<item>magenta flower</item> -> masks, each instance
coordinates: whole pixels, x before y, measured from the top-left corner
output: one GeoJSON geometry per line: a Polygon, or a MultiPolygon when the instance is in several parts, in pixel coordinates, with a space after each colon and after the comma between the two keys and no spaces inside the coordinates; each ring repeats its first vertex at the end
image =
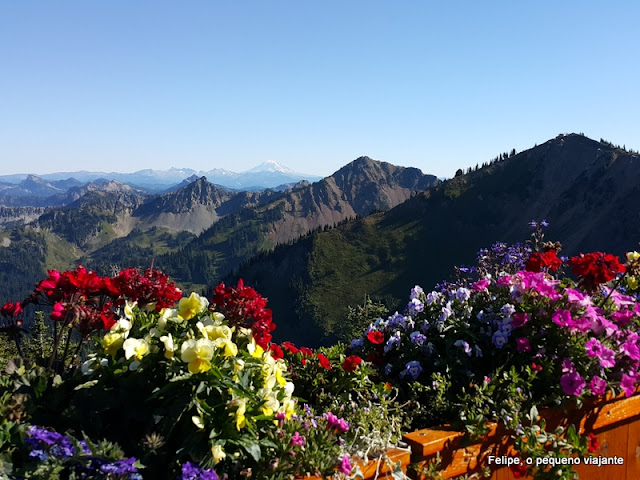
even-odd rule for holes
{"type": "Polygon", "coordinates": [[[485,279],[472,283],[472,290],[476,291],[477,292],[482,292],[486,290],[490,283],[490,281],[485,279]]]}
{"type": "Polygon", "coordinates": [[[620,385],[623,390],[626,397],[633,395],[635,391],[635,378],[629,375],[624,374],[621,381],[620,385]]]}
{"type": "Polygon", "coordinates": [[[521,353],[530,351],[531,349],[530,342],[528,338],[523,337],[521,338],[517,338],[516,341],[517,351],[521,353]]]}
{"type": "Polygon", "coordinates": [[[339,469],[340,471],[346,475],[348,475],[351,473],[352,467],[350,463],[350,461],[349,456],[345,455],[344,455],[341,462],[339,469]]]}
{"type": "Polygon", "coordinates": [[[305,444],[306,440],[304,436],[299,435],[299,431],[295,431],[295,432],[291,439],[291,443],[294,445],[301,446],[305,444]]]}
{"type": "Polygon", "coordinates": [[[607,386],[607,382],[599,377],[598,376],[594,376],[590,382],[589,387],[594,395],[603,395],[605,392],[607,386]]]}
{"type": "Polygon", "coordinates": [[[558,326],[566,328],[572,325],[572,318],[570,310],[556,310],[552,315],[552,321],[558,325],[558,326]]]}
{"type": "Polygon", "coordinates": [[[636,361],[640,360],[640,350],[637,343],[632,341],[628,340],[622,345],[622,349],[629,358],[636,361]]]}
{"type": "Polygon", "coordinates": [[[561,377],[560,382],[562,388],[566,395],[579,396],[582,392],[586,384],[585,380],[584,380],[576,370],[572,370],[561,377]]]}
{"type": "Polygon", "coordinates": [[[624,310],[622,311],[617,311],[613,313],[613,319],[616,324],[621,327],[627,326],[632,320],[635,315],[635,312],[628,310],[624,310]]]}
{"type": "Polygon", "coordinates": [[[349,429],[349,422],[342,418],[340,418],[337,423],[336,425],[339,431],[343,433],[348,431],[349,429]]]}
{"type": "Polygon", "coordinates": [[[580,375],[575,369],[575,368],[571,361],[567,358],[564,358],[562,365],[562,371],[566,373],[561,377],[560,382],[562,388],[566,395],[579,396],[582,392],[586,384],[585,380],[580,375]]]}
{"type": "Polygon", "coordinates": [[[529,320],[529,314],[527,313],[515,313],[514,315],[513,313],[513,318],[511,324],[513,328],[518,328],[525,325],[529,320]]]}

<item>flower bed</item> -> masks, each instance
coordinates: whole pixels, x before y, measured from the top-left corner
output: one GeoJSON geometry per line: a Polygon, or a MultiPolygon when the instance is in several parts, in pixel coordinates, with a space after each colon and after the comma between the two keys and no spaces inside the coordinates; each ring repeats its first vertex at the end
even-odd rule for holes
{"type": "Polygon", "coordinates": [[[510,469],[497,469],[494,477],[573,479],[572,458],[586,464],[598,452],[607,457],[625,451],[625,472],[634,472],[630,455],[637,446],[622,441],[638,431],[639,397],[634,395],[640,375],[640,303],[637,298],[640,254],[631,251],[623,265],[614,255],[597,252],[567,258],[559,257],[560,243],[543,242],[545,222],[535,223],[532,242],[509,247],[500,243],[480,252],[477,266],[456,269],[456,278],[428,292],[415,285],[405,311],[379,319],[380,308],[355,310],[369,326],[349,347],[338,345],[316,351],[284,342],[280,346],[270,341],[275,325],[265,299],[241,281],[234,287],[219,285],[210,299],[195,293],[185,296],[160,271],[127,269],[112,277],[102,277],[82,267],[70,272],[50,272],[25,302],[8,303],[0,309],[0,329],[14,344],[19,359],[11,362],[0,380],[0,472],[32,479],[64,477],[138,479],[246,479],[282,480],[297,477],[366,478],[443,478],[501,467],[489,457],[507,457],[510,469]],[[24,303],[49,311],[52,328],[47,330],[42,313],[26,343],[22,316],[24,303]],[[413,450],[390,449],[408,429],[415,431],[403,437],[413,450]],[[541,458],[561,459],[552,465],[534,461],[541,458]],[[563,268],[571,269],[574,280],[561,277],[563,268]],[[451,429],[423,429],[442,424],[454,425],[451,429]],[[417,465],[411,474],[410,459],[417,465]]]}

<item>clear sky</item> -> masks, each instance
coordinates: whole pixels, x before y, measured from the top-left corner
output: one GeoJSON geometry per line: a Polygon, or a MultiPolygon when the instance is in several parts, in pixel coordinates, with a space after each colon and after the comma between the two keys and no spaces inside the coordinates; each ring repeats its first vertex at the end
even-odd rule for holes
{"type": "Polygon", "coordinates": [[[223,168],[239,172],[271,159],[298,171],[327,175],[361,155],[400,165],[416,167],[439,176],[452,176],[456,169],[475,165],[513,148],[523,150],[563,133],[578,132],[640,150],[640,2],[564,1],[511,1],[239,0],[93,0],[0,0],[0,174],[85,170],[128,172],[145,168],[189,167],[198,170],[223,168]]]}

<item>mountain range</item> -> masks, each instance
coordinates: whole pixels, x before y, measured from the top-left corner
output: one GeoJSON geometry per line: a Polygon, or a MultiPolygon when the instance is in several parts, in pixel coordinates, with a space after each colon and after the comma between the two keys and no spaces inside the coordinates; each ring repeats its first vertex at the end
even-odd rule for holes
{"type": "Polygon", "coordinates": [[[437,179],[414,168],[399,167],[361,157],[332,175],[312,184],[303,180],[284,190],[238,191],[212,184],[206,177],[197,178],[172,192],[150,195],[117,181],[100,181],[73,188],[74,200],[64,206],[39,210],[22,207],[4,207],[5,230],[0,232],[0,239],[5,247],[0,249],[0,285],[6,280],[14,291],[31,284],[49,268],[69,268],[78,262],[106,275],[117,267],[133,266],[146,267],[152,263],[169,273],[183,285],[203,289],[255,255],[283,243],[292,242],[315,229],[328,227],[350,218],[393,207],[416,193],[436,183],[437,179]],[[8,272],[17,271],[22,271],[21,279],[8,272]]]}
{"type": "Polygon", "coordinates": [[[311,181],[320,180],[319,176],[296,172],[274,161],[268,161],[246,171],[238,173],[222,169],[214,169],[207,171],[198,171],[186,168],[172,168],[168,170],[143,169],[132,173],[79,171],[73,172],[62,172],[38,175],[26,174],[0,175],[0,205],[43,206],[60,205],[69,189],[73,187],[79,187],[88,182],[116,181],[149,193],[159,193],[174,189],[185,180],[206,176],[212,183],[235,190],[262,190],[267,188],[278,189],[281,185],[294,184],[302,180],[311,181]]]}

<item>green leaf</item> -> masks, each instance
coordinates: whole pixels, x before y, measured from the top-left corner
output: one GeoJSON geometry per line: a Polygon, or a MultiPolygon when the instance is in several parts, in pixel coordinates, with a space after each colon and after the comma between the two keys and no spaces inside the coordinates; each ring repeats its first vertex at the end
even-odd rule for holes
{"type": "Polygon", "coordinates": [[[250,443],[243,443],[242,446],[249,455],[257,462],[259,462],[261,458],[261,451],[260,446],[258,443],[252,442],[250,443]]]}

